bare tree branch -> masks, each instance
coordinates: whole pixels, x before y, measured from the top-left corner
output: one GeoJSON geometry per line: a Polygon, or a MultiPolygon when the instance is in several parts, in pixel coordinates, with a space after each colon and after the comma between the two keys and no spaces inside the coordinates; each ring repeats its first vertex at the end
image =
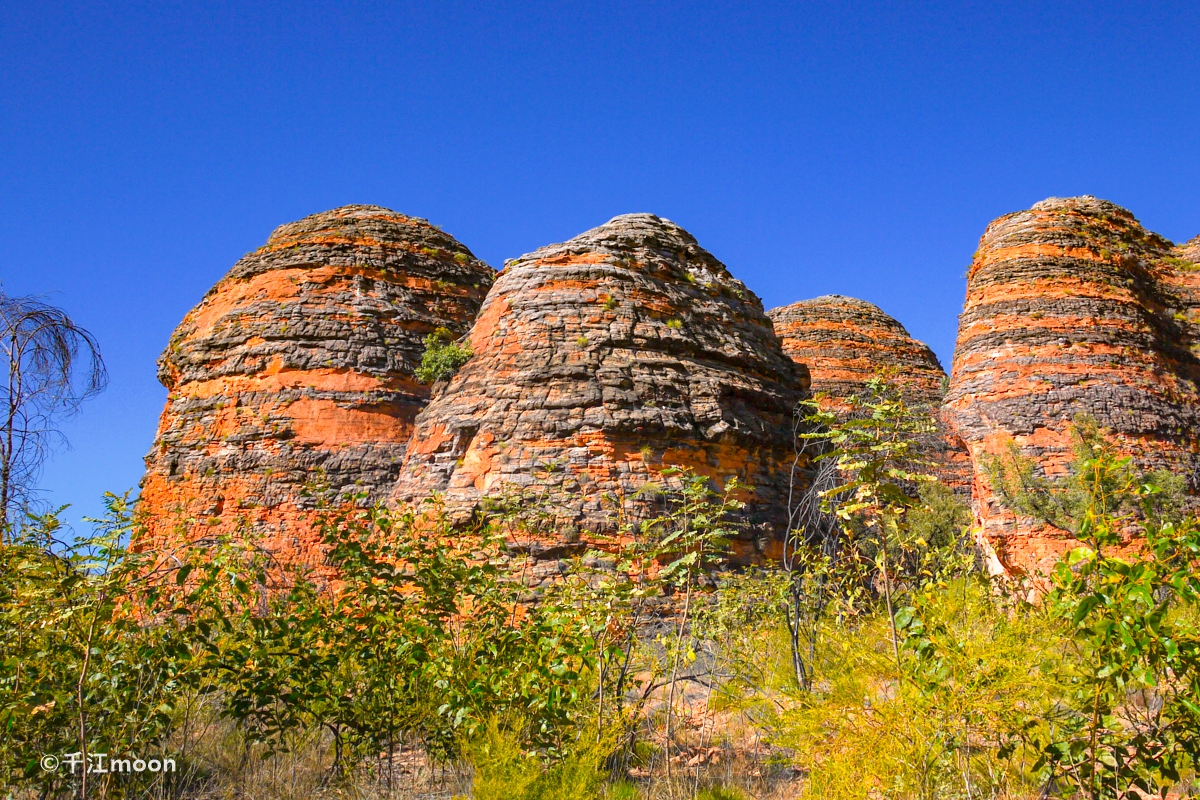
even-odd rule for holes
{"type": "Polygon", "coordinates": [[[0,288],[0,375],[0,522],[6,539],[17,517],[30,505],[44,461],[56,447],[66,443],[57,425],[77,412],[83,402],[106,388],[108,376],[94,335],[74,323],[64,311],[35,297],[11,297],[0,288]]]}

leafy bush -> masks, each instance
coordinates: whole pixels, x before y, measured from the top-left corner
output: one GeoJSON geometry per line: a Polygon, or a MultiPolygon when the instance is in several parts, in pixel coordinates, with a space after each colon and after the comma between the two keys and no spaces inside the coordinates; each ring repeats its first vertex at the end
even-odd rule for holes
{"type": "MultiPolygon", "coordinates": [[[[616,780],[632,764],[680,797],[725,775],[706,773],[684,754],[707,748],[713,721],[738,715],[754,738],[805,772],[802,797],[904,799],[1167,796],[1194,787],[1200,745],[1200,524],[1181,512],[1175,477],[1139,475],[1092,424],[1077,428],[1077,457],[1066,479],[1048,482],[1016,454],[995,469],[1015,507],[1054,520],[1079,540],[1055,570],[1043,602],[1031,605],[975,570],[961,501],[925,473],[921,452],[930,421],[882,387],[857,403],[863,415],[823,421],[820,464],[833,464],[836,479],[820,491],[827,528],[786,568],[717,572],[732,538],[744,488],[733,482],[722,490],[690,470],[667,469],[635,496],[637,520],[617,514],[609,551],[560,562],[557,581],[530,594],[523,555],[506,541],[562,533],[560,510],[534,492],[520,491],[468,523],[455,525],[438,502],[405,509],[343,507],[321,513],[321,530],[336,581],[268,562],[249,531],[171,552],[129,552],[123,544],[137,527],[126,499],[110,496],[108,514],[90,535],[66,545],[55,513],[33,518],[0,552],[0,784],[48,797],[195,796],[184,778],[152,785],[138,775],[85,777],[40,770],[40,754],[181,747],[180,761],[205,757],[275,765],[292,753],[315,781],[350,787],[355,777],[389,771],[399,748],[417,745],[438,764],[470,764],[474,798],[638,798],[638,787],[616,780]],[[198,747],[195,721],[220,714],[218,739],[198,747]],[[800,641],[793,628],[799,607],[812,634],[800,641]],[[796,669],[797,641],[804,643],[802,680],[796,669]],[[708,690],[699,695],[679,699],[684,685],[708,690]]],[[[737,797],[710,787],[696,797],[737,797]]]]}
{"type": "Polygon", "coordinates": [[[473,353],[469,345],[459,345],[452,332],[445,328],[440,327],[424,338],[425,350],[420,364],[415,371],[415,377],[420,383],[429,384],[451,377],[472,357],[473,353]]]}
{"type": "Polygon", "coordinates": [[[90,534],[69,543],[57,540],[62,531],[56,512],[30,518],[9,545],[0,545],[0,731],[0,786],[36,785],[48,796],[77,788],[81,795],[122,796],[145,788],[156,776],[133,773],[88,775],[84,769],[42,770],[40,756],[78,754],[83,764],[100,752],[116,757],[160,747],[173,730],[179,713],[206,685],[197,657],[209,619],[172,614],[178,607],[162,575],[147,556],[126,550],[125,541],[134,526],[128,497],[106,496],[107,513],[90,534]]]}
{"type": "Polygon", "coordinates": [[[846,621],[826,620],[817,657],[815,688],[793,709],[782,712],[777,723],[779,741],[795,749],[797,762],[809,772],[804,797],[850,800],[873,794],[895,798],[997,798],[1035,794],[1038,786],[1029,769],[1037,754],[1023,746],[1022,735],[1029,721],[1053,708],[1056,691],[1032,666],[1058,657],[1062,641],[1040,611],[997,599],[978,578],[938,587],[930,585],[897,613],[901,660],[895,658],[889,619],[885,608],[846,621]]]}
{"type": "Polygon", "coordinates": [[[1140,475],[1092,420],[1084,418],[1074,424],[1075,457],[1065,478],[1053,481],[1038,477],[1015,450],[993,466],[993,477],[1016,510],[1041,518],[1073,534],[1078,543],[1056,566],[1045,605],[1069,633],[1066,664],[1059,669],[1066,688],[1052,725],[1038,729],[1031,741],[1041,749],[1040,766],[1048,781],[1069,785],[1081,796],[1093,799],[1127,797],[1134,791],[1160,795],[1194,777],[1200,764],[1200,582],[1200,523],[1179,513],[1178,484],[1168,479],[1166,492],[1155,483],[1155,476],[1140,475]],[[1140,534],[1131,544],[1126,534],[1140,534]]]}
{"type": "MultiPolygon", "coordinates": [[[[836,607],[840,614],[868,608],[881,596],[891,618],[903,600],[902,595],[926,584],[972,571],[977,558],[967,530],[973,517],[964,503],[936,480],[930,453],[940,431],[929,409],[909,405],[900,389],[881,375],[869,380],[865,392],[845,399],[845,407],[834,410],[816,398],[801,403],[797,411],[801,447],[796,458],[810,457],[813,465],[812,482],[791,511],[791,525],[782,563],[790,578],[790,596],[785,616],[791,640],[791,657],[796,683],[803,688],[813,687],[812,662],[824,613],[836,607]]],[[[893,627],[893,656],[900,661],[898,637],[893,627]]]]}
{"type": "Polygon", "coordinates": [[[602,788],[607,776],[603,767],[612,743],[599,740],[593,735],[580,737],[555,761],[547,763],[536,753],[528,750],[519,731],[492,719],[465,747],[465,756],[473,771],[472,800],[600,800],[602,788]]]}

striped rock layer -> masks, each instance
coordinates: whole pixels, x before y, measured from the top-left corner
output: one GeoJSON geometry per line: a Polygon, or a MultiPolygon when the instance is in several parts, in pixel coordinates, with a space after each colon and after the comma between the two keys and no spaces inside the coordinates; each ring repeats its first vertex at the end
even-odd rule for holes
{"type": "Polygon", "coordinates": [[[649,214],[622,215],[565,243],[548,246],[508,263],[491,290],[468,339],[475,354],[419,416],[395,497],[412,501],[442,491],[450,508],[475,509],[483,499],[534,488],[553,506],[562,546],[589,532],[610,530],[619,512],[635,518],[650,512],[651,501],[637,498],[638,489],[670,466],[688,466],[721,482],[735,476],[755,490],[739,555],[751,559],[786,528],[786,492],[794,450],[790,433],[793,408],[807,388],[808,373],[785,356],[757,297],[679,226],[649,214]]]}
{"type": "Polygon", "coordinates": [[[891,370],[908,403],[937,406],[942,398],[946,376],[934,353],[923,343],[913,339],[899,322],[869,302],[839,295],[828,295],[770,310],[768,314],[788,356],[798,363],[807,365],[811,375],[812,392],[828,392],[831,402],[864,392],[868,381],[884,370],[891,370]]]}
{"type": "MultiPolygon", "coordinates": [[[[882,376],[897,385],[905,402],[914,408],[938,409],[944,397],[947,377],[933,351],[925,344],[912,338],[902,324],[870,302],[839,295],[828,295],[795,303],[768,311],[786,354],[798,363],[808,365],[813,393],[825,393],[824,405],[831,410],[847,410],[846,398],[867,393],[870,379],[882,376]]],[[[971,488],[971,471],[964,445],[954,437],[939,434],[931,438],[925,453],[934,463],[938,476],[948,485],[966,495],[971,488]]]]}
{"type": "Polygon", "coordinates": [[[319,498],[332,501],[351,493],[381,500],[395,484],[417,413],[426,404],[429,391],[412,377],[424,351],[423,337],[440,326],[459,333],[467,331],[496,273],[450,236],[426,222],[375,206],[346,206],[279,227],[264,246],[242,258],[183,320],[159,360],[159,379],[170,390],[143,478],[139,509],[146,523],[145,545],[165,546],[249,525],[281,560],[314,564],[320,560],[319,534],[313,530],[311,512],[319,498]]]}
{"type": "Polygon", "coordinates": [[[1069,426],[1077,414],[1091,415],[1108,430],[1143,470],[1166,469],[1186,476],[1194,490],[1200,478],[1200,241],[1174,248],[1165,238],[1144,229],[1130,212],[1111,203],[1087,196],[1067,199],[1052,198],[993,222],[984,234],[969,273],[967,296],[960,322],[951,382],[945,407],[954,428],[969,447],[975,468],[975,505],[984,538],[993,552],[992,568],[1019,574],[1045,572],[1071,544],[1065,533],[1029,519],[1016,519],[1000,505],[988,482],[988,461],[1014,444],[1049,476],[1063,473],[1072,456],[1069,426]]]}

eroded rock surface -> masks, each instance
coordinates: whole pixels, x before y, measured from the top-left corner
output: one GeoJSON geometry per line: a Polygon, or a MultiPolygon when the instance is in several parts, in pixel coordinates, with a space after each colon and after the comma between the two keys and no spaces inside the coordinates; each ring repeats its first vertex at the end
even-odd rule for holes
{"type": "Polygon", "coordinates": [[[638,489],[670,466],[689,466],[720,481],[736,476],[755,489],[740,557],[751,558],[786,526],[786,492],[793,452],[790,433],[793,407],[807,387],[807,372],[785,356],[757,297],[679,226],[651,214],[620,216],[565,243],[548,246],[508,263],[490,292],[469,337],[475,355],[434,397],[419,417],[395,497],[413,501],[441,491],[452,509],[472,510],[485,498],[533,487],[553,505],[563,545],[591,532],[611,529],[617,511],[637,517],[654,501],[637,499],[638,489]]]}
{"type": "MultiPolygon", "coordinates": [[[[810,373],[812,393],[827,393],[824,403],[833,410],[847,410],[846,398],[867,393],[870,379],[881,376],[898,386],[906,403],[915,408],[924,408],[936,412],[945,394],[947,377],[934,353],[928,346],[912,337],[902,324],[873,304],[859,299],[838,295],[828,295],[794,303],[768,312],[786,354],[798,363],[806,365],[810,373]]],[[[927,455],[935,462],[939,478],[965,496],[970,492],[971,472],[965,446],[953,435],[930,436],[927,455]]]]}
{"type": "Polygon", "coordinates": [[[311,511],[319,498],[334,500],[353,492],[373,500],[383,498],[395,483],[417,412],[426,404],[429,391],[412,377],[424,351],[423,337],[438,327],[466,332],[496,274],[449,235],[426,222],[375,206],[346,206],[279,227],[264,246],[242,258],[183,320],[159,360],[159,379],[170,390],[142,483],[140,510],[147,523],[146,543],[168,544],[250,525],[280,559],[319,562],[319,537],[311,527],[311,511]]]}
{"type": "Polygon", "coordinates": [[[1194,490],[1200,475],[1200,428],[1198,339],[1200,316],[1200,240],[1178,247],[1140,225],[1130,212],[1106,201],[1087,196],[1067,199],[1052,198],[993,222],[984,234],[970,270],[946,409],[953,426],[969,447],[975,467],[975,500],[984,535],[994,553],[993,568],[1017,573],[1044,572],[1070,544],[1064,533],[1028,519],[1016,519],[1001,506],[989,485],[987,462],[1013,443],[1048,475],[1062,474],[1072,455],[1068,427],[1077,414],[1089,414],[1110,431],[1143,469],[1167,469],[1188,476],[1194,490]]]}
{"type": "Polygon", "coordinates": [[[864,392],[868,381],[884,370],[891,370],[907,401],[914,404],[938,405],[944,392],[946,375],[931,349],[923,343],[913,339],[899,322],[869,302],[839,295],[827,295],[777,308],[768,312],[787,355],[797,362],[808,366],[814,393],[827,392],[833,401],[864,392]]]}

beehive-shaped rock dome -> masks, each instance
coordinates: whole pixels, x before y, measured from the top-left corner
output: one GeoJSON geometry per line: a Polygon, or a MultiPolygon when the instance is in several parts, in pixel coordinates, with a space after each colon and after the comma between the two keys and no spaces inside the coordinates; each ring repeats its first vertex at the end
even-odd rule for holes
{"type": "Polygon", "coordinates": [[[1021,572],[1044,572],[1070,544],[1064,533],[1028,519],[1016,519],[1002,507],[989,486],[987,461],[1014,443],[1048,475],[1061,474],[1072,457],[1069,427],[1076,415],[1088,414],[1109,430],[1143,470],[1165,468],[1188,477],[1195,489],[1200,467],[1200,362],[1197,358],[1197,248],[1191,243],[1181,248],[1144,229],[1130,212],[1109,202],[1086,196],[1048,199],[1027,210],[999,218],[986,229],[971,267],[946,406],[953,426],[969,446],[975,466],[975,500],[983,532],[994,553],[993,568],[1021,572]]]}
{"type": "Polygon", "coordinates": [[[828,295],[794,303],[768,312],[787,355],[799,363],[807,365],[811,377],[813,393],[827,392],[833,401],[863,392],[868,381],[889,369],[910,403],[927,405],[940,403],[947,377],[932,350],[923,343],[912,338],[902,324],[869,302],[839,295],[828,295]]]}
{"type": "Polygon", "coordinates": [[[605,530],[616,520],[614,505],[636,514],[635,492],[668,466],[688,466],[721,482],[735,475],[756,490],[747,515],[758,540],[781,534],[786,524],[786,492],[792,456],[791,420],[794,406],[807,387],[807,372],[785,356],[757,297],[678,225],[650,214],[622,215],[565,243],[548,246],[508,263],[492,288],[468,339],[475,354],[420,414],[395,496],[410,501],[442,491],[450,507],[474,509],[481,499],[536,485],[555,501],[561,530],[605,530]]]}
{"type": "MultiPolygon", "coordinates": [[[[866,395],[871,378],[882,376],[898,387],[906,403],[913,408],[938,413],[946,388],[947,377],[934,353],[928,346],[912,337],[900,322],[869,302],[840,295],[828,295],[794,303],[768,312],[785,351],[793,360],[806,365],[810,373],[813,393],[826,393],[824,403],[832,410],[847,410],[846,399],[853,395],[866,395]]],[[[964,445],[957,438],[942,432],[929,437],[922,454],[932,461],[937,476],[947,485],[965,497],[970,494],[971,470],[964,445]]]]}
{"type": "Polygon", "coordinates": [[[264,246],[242,258],[183,320],[159,360],[159,378],[170,392],[143,478],[139,507],[147,526],[142,544],[164,544],[248,526],[282,559],[312,563],[321,557],[310,513],[318,499],[332,500],[353,493],[380,500],[395,483],[416,415],[428,400],[428,389],[413,380],[424,348],[423,337],[439,327],[466,332],[496,274],[452,237],[426,222],[379,207],[355,205],[316,214],[278,228],[264,246]]]}

